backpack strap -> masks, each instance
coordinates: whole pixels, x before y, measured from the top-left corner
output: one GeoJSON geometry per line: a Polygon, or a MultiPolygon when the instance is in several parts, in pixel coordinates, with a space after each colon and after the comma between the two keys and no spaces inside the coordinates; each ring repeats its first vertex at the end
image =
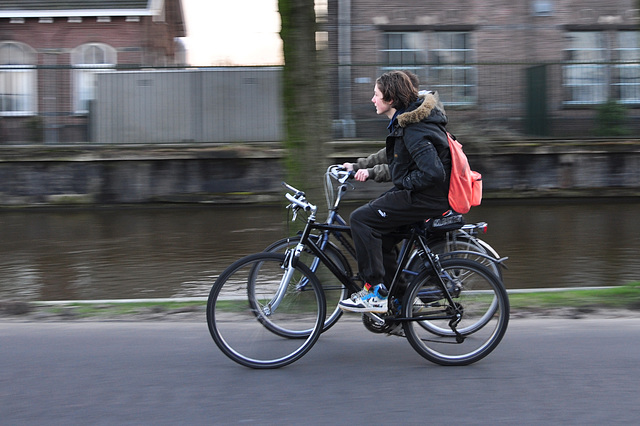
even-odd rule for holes
{"type": "Polygon", "coordinates": [[[450,135],[452,138],[452,139],[457,141],[457,138],[451,133],[447,130],[445,126],[440,123],[437,123],[438,127],[440,127],[440,128],[446,135],[450,135]]]}

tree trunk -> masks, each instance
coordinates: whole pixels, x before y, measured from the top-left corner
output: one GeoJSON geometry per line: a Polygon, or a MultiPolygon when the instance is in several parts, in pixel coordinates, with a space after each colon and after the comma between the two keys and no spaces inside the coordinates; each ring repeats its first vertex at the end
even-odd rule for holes
{"type": "MultiPolygon", "coordinates": [[[[283,42],[284,59],[283,82],[283,101],[285,128],[286,169],[288,182],[310,194],[319,194],[324,170],[326,166],[326,158],[323,147],[328,139],[329,130],[326,101],[326,65],[322,57],[324,52],[316,50],[316,36],[317,24],[313,0],[277,0],[282,24],[280,35],[283,42]]],[[[323,199],[315,197],[309,200],[317,204],[323,199]]]]}

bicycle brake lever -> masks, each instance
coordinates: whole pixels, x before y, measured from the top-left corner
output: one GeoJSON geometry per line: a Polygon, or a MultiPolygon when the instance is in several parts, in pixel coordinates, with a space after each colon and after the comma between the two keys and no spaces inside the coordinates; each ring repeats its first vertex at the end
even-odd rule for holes
{"type": "Polygon", "coordinates": [[[349,178],[351,178],[356,174],[352,171],[347,171],[344,167],[336,165],[337,166],[330,166],[328,173],[336,180],[343,185],[349,178]]]}
{"type": "Polygon", "coordinates": [[[290,209],[291,209],[292,213],[292,222],[296,221],[297,217],[297,214],[300,207],[292,203],[293,204],[290,204],[285,208],[290,209]]]}
{"type": "Polygon", "coordinates": [[[355,172],[353,171],[344,171],[339,174],[343,175],[337,180],[341,183],[344,184],[348,179],[352,179],[355,175],[355,172]]]}

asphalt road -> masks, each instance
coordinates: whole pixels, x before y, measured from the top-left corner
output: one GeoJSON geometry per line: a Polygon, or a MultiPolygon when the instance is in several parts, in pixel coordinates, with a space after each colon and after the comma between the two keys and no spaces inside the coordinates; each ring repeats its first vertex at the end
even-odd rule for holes
{"type": "Polygon", "coordinates": [[[640,417],[639,391],[640,375],[640,318],[612,319],[513,319],[501,345],[484,360],[467,367],[440,367],[419,357],[403,338],[371,334],[354,319],[343,319],[324,335],[306,356],[292,365],[276,370],[250,370],[227,359],[214,344],[204,322],[0,322],[0,425],[149,424],[160,425],[261,424],[529,424],[637,424],[640,417]]]}

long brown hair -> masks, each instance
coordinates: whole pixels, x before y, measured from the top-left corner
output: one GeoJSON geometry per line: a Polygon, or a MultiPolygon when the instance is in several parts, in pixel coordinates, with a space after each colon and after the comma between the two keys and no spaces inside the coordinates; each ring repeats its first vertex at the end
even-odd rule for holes
{"type": "Polygon", "coordinates": [[[392,102],[391,106],[397,110],[404,110],[412,103],[416,101],[418,97],[418,93],[411,80],[403,71],[390,71],[381,75],[376,81],[376,85],[382,94],[385,101],[392,102]]]}

